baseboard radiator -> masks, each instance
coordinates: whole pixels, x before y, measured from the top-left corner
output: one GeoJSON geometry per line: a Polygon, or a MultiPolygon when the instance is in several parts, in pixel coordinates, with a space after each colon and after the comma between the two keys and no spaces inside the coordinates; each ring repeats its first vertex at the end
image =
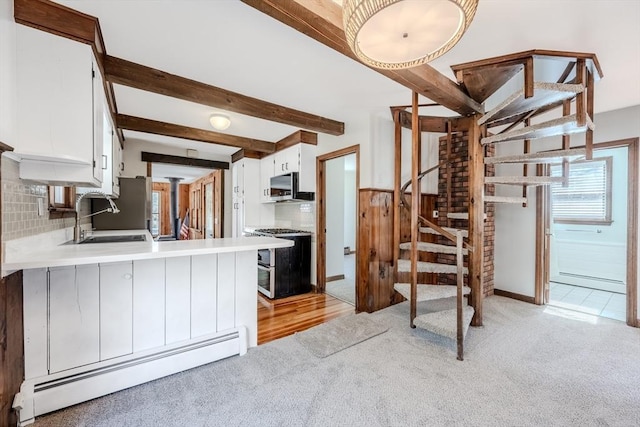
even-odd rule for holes
{"type": "Polygon", "coordinates": [[[192,341],[184,345],[168,349],[164,348],[159,351],[119,358],[110,363],[102,362],[71,370],[67,375],[63,372],[52,375],[26,380],[22,385],[19,393],[14,400],[14,407],[19,413],[19,426],[25,426],[34,422],[37,416],[157,379],[199,366],[236,355],[244,355],[247,350],[247,328],[241,327],[234,331],[213,337],[204,337],[196,342],[192,341]]]}

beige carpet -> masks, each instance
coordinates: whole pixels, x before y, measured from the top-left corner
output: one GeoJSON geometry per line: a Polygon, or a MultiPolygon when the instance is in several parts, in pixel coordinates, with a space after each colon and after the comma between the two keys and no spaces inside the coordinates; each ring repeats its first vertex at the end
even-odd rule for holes
{"type": "Polygon", "coordinates": [[[313,328],[294,334],[295,338],[308,350],[317,357],[323,358],[348,348],[387,331],[388,327],[373,320],[371,315],[367,313],[359,313],[341,317],[313,328]]]}
{"type": "MultiPolygon", "coordinates": [[[[35,426],[420,426],[640,426],[640,330],[628,327],[620,322],[552,308],[540,307],[501,297],[485,299],[483,328],[470,328],[467,335],[465,361],[456,361],[454,341],[408,328],[408,306],[406,302],[372,314],[371,319],[388,327],[388,331],[325,358],[316,358],[292,336],[252,349],[244,357],[234,357],[126,390],[37,419],[35,426]]],[[[419,314],[425,311],[424,305],[419,304],[419,314]]]]}

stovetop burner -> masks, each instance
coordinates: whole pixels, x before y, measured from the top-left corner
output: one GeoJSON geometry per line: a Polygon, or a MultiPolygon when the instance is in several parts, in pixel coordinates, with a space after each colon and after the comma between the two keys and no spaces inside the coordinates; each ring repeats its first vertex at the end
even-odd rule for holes
{"type": "Polygon", "coordinates": [[[280,236],[285,235],[307,235],[312,234],[305,231],[283,228],[264,228],[262,229],[254,229],[253,233],[264,235],[280,236]]]}

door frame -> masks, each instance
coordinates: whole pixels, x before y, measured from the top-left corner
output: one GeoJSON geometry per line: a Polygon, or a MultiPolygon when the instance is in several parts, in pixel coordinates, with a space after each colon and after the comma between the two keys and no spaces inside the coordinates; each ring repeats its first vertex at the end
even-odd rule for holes
{"type": "MultiPolygon", "coordinates": [[[[356,210],[356,220],[355,224],[357,236],[359,229],[359,197],[360,181],[359,177],[360,167],[360,145],[355,145],[321,155],[316,157],[316,173],[317,217],[316,254],[316,293],[325,293],[326,285],[326,176],[326,161],[353,154],[356,156],[355,184],[356,210]]],[[[357,284],[359,280],[359,272],[357,266],[355,270],[356,290],[356,311],[358,311],[357,284]]],[[[360,245],[356,242],[356,258],[357,260],[360,245]]]]}
{"type": "MultiPolygon", "coordinates": [[[[638,204],[639,174],[640,170],[639,161],[639,138],[635,137],[594,144],[592,149],[599,150],[613,148],[627,147],[628,151],[627,223],[626,290],[626,322],[628,326],[640,327],[640,321],[638,317],[638,242],[638,204]]],[[[539,188],[536,193],[537,218],[536,223],[536,263],[535,300],[536,304],[547,304],[549,297],[549,230],[551,221],[550,200],[550,190],[545,186],[545,188],[539,188]]],[[[542,174],[543,169],[539,167],[537,173],[542,174]]]]}

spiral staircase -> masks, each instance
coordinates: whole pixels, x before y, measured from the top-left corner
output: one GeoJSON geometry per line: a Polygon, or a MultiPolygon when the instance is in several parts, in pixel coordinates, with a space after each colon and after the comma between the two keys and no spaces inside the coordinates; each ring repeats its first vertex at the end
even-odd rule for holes
{"type": "Polygon", "coordinates": [[[527,187],[549,185],[557,182],[566,185],[571,162],[581,159],[591,160],[593,139],[593,112],[594,82],[603,76],[595,54],[535,50],[458,65],[452,67],[458,82],[474,100],[483,103],[505,85],[511,86],[520,78],[521,86],[497,102],[496,106],[481,116],[446,118],[419,115],[418,97],[414,92],[412,107],[391,107],[396,127],[395,198],[398,202],[393,215],[400,219],[402,209],[410,212],[411,239],[401,242],[400,225],[396,225],[394,233],[396,277],[395,290],[410,301],[410,326],[457,341],[457,359],[463,360],[465,337],[470,325],[482,326],[484,237],[485,204],[514,203],[527,207],[527,187]],[[451,146],[452,134],[466,133],[468,141],[468,209],[463,211],[451,204],[452,159],[451,146]],[[420,181],[429,174],[440,174],[441,180],[446,180],[446,217],[428,219],[420,213],[420,193],[409,189],[420,188],[420,181]],[[420,164],[422,132],[446,133],[447,155],[441,157],[438,165],[423,171],[420,164]],[[401,126],[412,130],[411,179],[401,186],[401,126]],[[558,61],[565,66],[556,81],[534,81],[534,65],[548,60],[558,61]],[[418,303],[427,308],[432,300],[455,299],[454,308],[417,314],[418,303]],[[435,275],[455,275],[455,286],[430,283],[418,283],[418,276],[430,273],[432,283],[435,275]],[[495,166],[504,164],[522,164],[522,175],[494,175],[495,166]],[[560,148],[548,151],[535,150],[535,140],[559,137],[560,148]],[[522,153],[494,156],[496,144],[517,144],[523,147],[522,153]],[[503,186],[522,186],[522,196],[487,194],[503,186]],[[549,177],[544,165],[563,163],[563,177],[549,177]],[[585,147],[572,147],[570,141],[571,134],[585,133],[585,147]],[[550,118],[547,113],[562,108],[562,116],[550,118]],[[454,262],[441,262],[440,258],[452,258],[454,262]],[[531,165],[543,165],[534,171],[531,165]],[[441,236],[436,244],[433,235],[441,236]],[[411,201],[407,197],[408,189],[411,193],[411,201]],[[432,261],[420,261],[427,256],[432,261]],[[458,227],[449,227],[454,222],[458,227]]]}

